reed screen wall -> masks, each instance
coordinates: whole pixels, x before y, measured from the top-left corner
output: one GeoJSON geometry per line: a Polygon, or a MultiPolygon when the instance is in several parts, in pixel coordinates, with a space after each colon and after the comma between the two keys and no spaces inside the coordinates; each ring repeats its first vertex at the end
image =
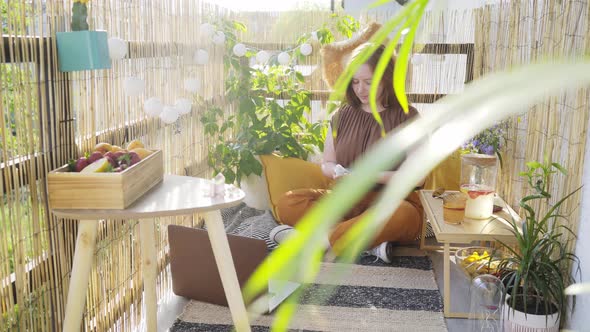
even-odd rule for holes
{"type": "MultiPolygon", "coordinates": [[[[474,76],[479,77],[493,72],[536,61],[571,60],[586,57],[590,54],[590,7],[588,1],[527,1],[504,2],[496,6],[487,6],[477,10],[474,14],[476,24],[474,76]]],[[[545,157],[564,166],[570,173],[566,176],[557,173],[549,188],[552,195],[549,205],[554,203],[582,185],[584,156],[590,111],[590,89],[585,88],[574,91],[552,91],[550,97],[528,109],[523,109],[522,114],[511,119],[508,133],[504,164],[501,171],[500,184],[501,194],[514,206],[518,206],[517,201],[525,195],[528,186],[518,174],[526,169],[525,163],[529,161],[543,161],[545,157]]],[[[568,218],[562,220],[577,234],[580,217],[581,190],[563,204],[560,213],[568,218]]],[[[572,251],[576,243],[570,236],[572,251]]],[[[542,205],[541,211],[548,207],[542,205]]]]}
{"type": "MultiPolygon", "coordinates": [[[[224,100],[223,48],[214,45],[199,33],[201,23],[233,18],[246,24],[249,32],[238,37],[248,45],[267,50],[284,50],[293,46],[299,35],[333,23],[329,12],[249,13],[229,12],[200,1],[188,0],[147,1],[143,0],[117,1],[90,1],[89,27],[129,41],[129,56],[122,60],[113,61],[111,69],[66,73],[59,72],[54,37],[56,32],[69,30],[71,1],[32,1],[7,7],[0,44],[1,87],[0,148],[2,203],[0,207],[0,331],[45,331],[61,329],[76,235],[76,221],[50,217],[46,201],[45,174],[87,151],[100,141],[120,145],[139,138],[150,148],[163,149],[166,173],[211,177],[206,161],[207,147],[213,142],[203,134],[199,118],[205,103],[215,103],[231,114],[234,108],[224,100]],[[194,100],[193,111],[170,126],[143,114],[143,100],[158,96],[165,104],[173,104],[177,98],[188,97],[194,100]],[[146,80],[146,93],[131,98],[123,93],[123,82],[131,76],[146,80]],[[193,96],[182,89],[186,78],[197,78],[202,88],[193,96]],[[199,47],[209,51],[208,65],[197,65],[192,57],[199,47]]],[[[413,59],[409,93],[423,114],[436,111],[436,105],[429,104],[447,93],[461,93],[465,82],[491,72],[545,57],[560,55],[575,57],[589,54],[588,2],[572,1],[513,1],[475,11],[446,12],[443,17],[427,16],[424,20],[419,52],[413,59]]],[[[580,185],[588,115],[588,89],[552,98],[512,121],[505,166],[502,170],[502,195],[514,202],[522,193],[523,186],[516,176],[526,161],[541,158],[548,151],[571,172],[552,185],[556,198],[580,185]]],[[[139,260],[138,221],[100,221],[99,238],[87,298],[84,323],[85,331],[130,330],[139,326],[142,313],[142,280],[139,260]]],[[[159,269],[158,292],[161,299],[170,289],[167,261],[167,224],[196,225],[200,216],[157,219],[159,269]]],[[[307,87],[313,91],[315,117],[322,118],[327,92],[319,70],[318,45],[314,45],[314,53],[302,63],[309,72],[307,87]]],[[[363,18],[362,22],[387,19],[389,12],[363,18]]],[[[575,217],[579,201],[577,196],[567,207],[575,217]]],[[[577,218],[572,218],[572,226],[577,226],[577,218]]]]}

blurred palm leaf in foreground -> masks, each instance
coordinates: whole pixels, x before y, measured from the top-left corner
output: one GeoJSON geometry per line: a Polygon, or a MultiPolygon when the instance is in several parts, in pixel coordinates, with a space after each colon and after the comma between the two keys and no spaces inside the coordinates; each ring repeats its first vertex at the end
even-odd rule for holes
{"type": "MultiPolygon", "coordinates": [[[[247,300],[266,290],[268,279],[286,279],[309,283],[314,280],[324,255],[326,239],[332,226],[341,220],[349,208],[364,196],[376,182],[380,172],[389,169],[403,157],[410,148],[413,152],[409,155],[387,185],[380,198],[367,214],[336,245],[340,250],[339,262],[351,262],[355,260],[375,233],[419,182],[440,162],[476,134],[509,116],[523,112],[529,106],[548,96],[561,93],[568,89],[588,86],[590,82],[590,60],[586,59],[575,62],[563,59],[515,68],[510,71],[491,74],[469,84],[461,95],[449,96],[438,101],[439,111],[428,116],[421,117],[388,134],[352,167],[353,176],[347,176],[334,187],[332,193],[320,201],[297,225],[298,232],[271,254],[250,279],[243,292],[247,300]]],[[[406,67],[411,47],[404,45],[411,42],[419,20],[428,1],[421,0],[412,2],[384,25],[371,41],[377,44],[386,42],[388,36],[393,30],[397,35],[391,41],[397,43],[402,30],[407,27],[411,29],[402,44],[396,67],[406,67]]],[[[295,312],[300,291],[278,308],[273,330],[282,331],[287,329],[289,320],[295,312]]],[[[350,65],[338,81],[331,100],[339,100],[356,70],[374,50],[368,49],[366,57],[362,55],[350,65]]],[[[394,74],[394,87],[403,86],[405,79],[405,70],[396,70],[394,74]]],[[[256,303],[250,308],[253,313],[258,312],[256,303]]],[[[375,75],[380,75],[377,67],[375,75]]]]}

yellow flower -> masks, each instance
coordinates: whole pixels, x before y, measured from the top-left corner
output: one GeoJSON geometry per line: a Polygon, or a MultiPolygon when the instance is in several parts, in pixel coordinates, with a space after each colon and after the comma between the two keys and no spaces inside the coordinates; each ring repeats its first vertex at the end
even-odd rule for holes
{"type": "Polygon", "coordinates": [[[74,2],[83,3],[81,4],[86,4],[90,1],[88,0],[74,0],[74,2]]]}

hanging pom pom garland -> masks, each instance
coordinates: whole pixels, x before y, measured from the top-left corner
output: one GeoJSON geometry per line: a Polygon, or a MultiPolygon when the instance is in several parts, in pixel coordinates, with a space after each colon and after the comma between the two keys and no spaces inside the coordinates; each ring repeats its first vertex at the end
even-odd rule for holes
{"type": "Polygon", "coordinates": [[[315,41],[319,41],[318,32],[317,30],[313,31],[311,33],[311,39],[315,41]]]}
{"type": "Polygon", "coordinates": [[[200,89],[200,81],[196,79],[192,78],[190,78],[184,80],[184,90],[188,91],[186,92],[194,93],[198,92],[200,89]]]}
{"type": "Polygon", "coordinates": [[[217,45],[223,45],[225,42],[225,34],[221,31],[217,31],[213,34],[212,39],[213,43],[217,45]]]}
{"type": "Polygon", "coordinates": [[[146,84],[144,80],[136,77],[129,77],[124,80],[123,84],[123,88],[124,92],[127,96],[135,96],[139,95],[144,92],[146,84]]]}
{"type": "Polygon", "coordinates": [[[238,57],[241,57],[245,55],[247,50],[246,46],[245,45],[241,43],[238,43],[234,45],[233,50],[233,54],[238,57]]]}
{"type": "Polygon", "coordinates": [[[181,115],[190,113],[192,106],[192,101],[186,98],[180,98],[175,101],[175,103],[174,107],[178,112],[181,115]]]}
{"type": "Polygon", "coordinates": [[[127,43],[123,39],[115,37],[112,37],[108,39],[108,43],[109,57],[114,60],[118,60],[122,59],[127,55],[128,49],[127,43]]]}
{"type": "Polygon", "coordinates": [[[215,34],[215,28],[212,24],[208,23],[202,23],[200,27],[200,35],[205,38],[208,38],[213,35],[214,32],[215,34]]]}
{"type": "Polygon", "coordinates": [[[147,115],[155,117],[160,115],[162,112],[164,106],[160,99],[156,97],[152,97],[144,101],[144,111],[145,111],[147,115]]]}
{"type": "Polygon", "coordinates": [[[263,51],[259,51],[256,55],[256,61],[260,64],[266,64],[268,61],[270,56],[269,55],[267,51],[261,50],[263,51]]]}
{"type": "Polygon", "coordinates": [[[305,43],[300,46],[300,53],[305,56],[307,56],[311,54],[313,50],[312,45],[308,43],[305,43]]]}
{"type": "Polygon", "coordinates": [[[160,113],[160,118],[164,123],[169,124],[173,123],[177,121],[179,117],[179,113],[177,109],[175,107],[169,106],[164,106],[164,107],[161,114],[160,113]]]}
{"type": "Polygon", "coordinates": [[[277,59],[279,64],[284,65],[288,65],[290,61],[290,55],[286,52],[282,52],[278,55],[277,59]]]}
{"type": "Polygon", "coordinates": [[[208,63],[209,59],[209,55],[207,51],[203,49],[198,49],[195,53],[194,58],[194,62],[199,65],[204,65],[208,63]]]}
{"type": "MultiPolygon", "coordinates": [[[[174,106],[168,105],[164,105],[160,99],[155,96],[145,100],[143,107],[147,115],[152,116],[159,116],[162,121],[166,124],[171,124],[176,122],[180,116],[191,112],[192,108],[192,103],[191,99],[185,98],[180,98],[175,101],[174,106]]],[[[215,26],[209,23],[202,23],[199,28],[199,35],[203,38],[210,39],[213,44],[221,46],[226,43],[227,37],[223,31],[217,30],[215,26]]],[[[286,66],[291,65],[292,53],[299,46],[299,53],[304,56],[310,56],[313,52],[313,45],[309,42],[305,42],[298,46],[279,52],[276,59],[278,64],[286,66]]],[[[127,42],[119,38],[114,37],[109,39],[109,54],[112,59],[122,59],[127,55],[128,49],[127,42]]],[[[145,89],[145,81],[135,77],[130,77],[125,79],[123,86],[125,94],[129,96],[134,96],[143,93],[145,89]]],[[[256,48],[250,48],[243,43],[237,41],[230,38],[230,43],[236,42],[232,49],[233,56],[242,57],[248,53],[248,49],[256,51],[256,48]]],[[[192,57],[193,63],[200,65],[205,65],[209,63],[209,54],[207,50],[203,49],[197,49],[192,57]]],[[[184,90],[190,93],[197,93],[201,88],[200,80],[193,78],[188,78],[184,80],[184,90]]],[[[270,58],[270,53],[264,50],[258,50],[254,57],[257,63],[261,65],[266,65],[270,58]]],[[[310,41],[319,42],[318,29],[308,34],[310,41]]],[[[422,62],[420,57],[413,56],[412,61],[415,65],[422,62]]],[[[184,56],[190,57],[190,52],[184,56]]]]}

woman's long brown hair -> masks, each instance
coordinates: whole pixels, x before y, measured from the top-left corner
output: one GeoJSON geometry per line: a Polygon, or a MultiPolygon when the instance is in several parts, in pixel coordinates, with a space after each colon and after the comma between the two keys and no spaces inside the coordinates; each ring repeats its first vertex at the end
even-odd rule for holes
{"type": "MultiPolygon", "coordinates": [[[[388,63],[381,80],[380,84],[383,88],[381,98],[377,102],[381,102],[381,105],[387,109],[398,108],[402,108],[395,94],[393,86],[393,74],[395,63],[393,56],[392,58],[388,63]]],[[[385,49],[384,45],[380,45],[369,58],[366,63],[370,68],[373,73],[385,49]]],[[[351,81],[347,87],[346,94],[347,103],[351,106],[358,109],[361,107],[361,102],[358,98],[353,90],[351,81]]],[[[351,57],[351,62],[370,44],[365,43],[355,49],[351,57]]]]}

